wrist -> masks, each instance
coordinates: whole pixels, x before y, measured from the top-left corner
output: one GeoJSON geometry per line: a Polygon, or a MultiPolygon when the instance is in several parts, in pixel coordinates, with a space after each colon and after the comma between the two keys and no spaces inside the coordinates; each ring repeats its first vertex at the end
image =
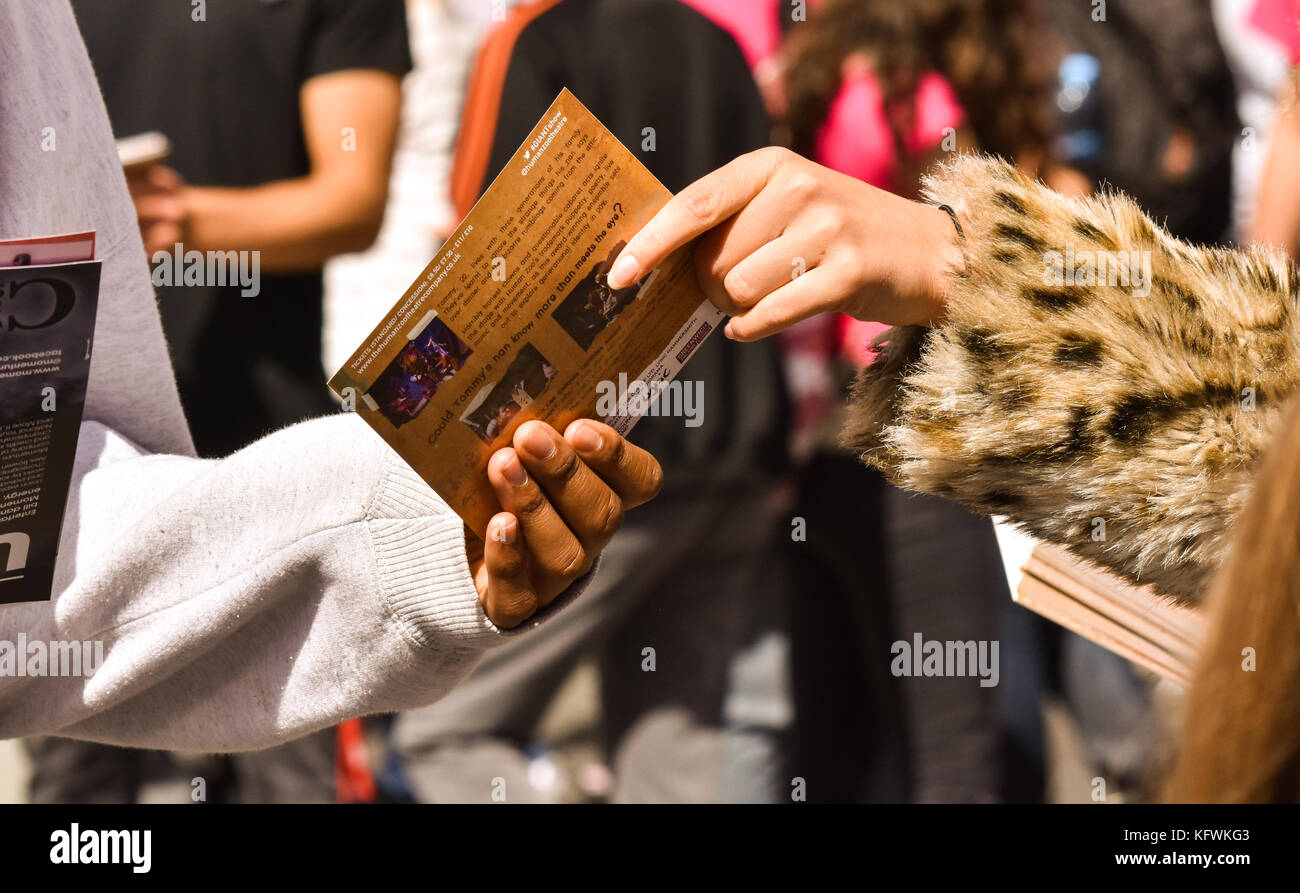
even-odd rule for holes
{"type": "Polygon", "coordinates": [[[920,287],[920,302],[925,325],[936,325],[945,314],[952,278],[968,267],[963,244],[965,237],[961,224],[954,211],[947,206],[922,205],[924,225],[922,243],[925,252],[924,275],[920,287]]]}

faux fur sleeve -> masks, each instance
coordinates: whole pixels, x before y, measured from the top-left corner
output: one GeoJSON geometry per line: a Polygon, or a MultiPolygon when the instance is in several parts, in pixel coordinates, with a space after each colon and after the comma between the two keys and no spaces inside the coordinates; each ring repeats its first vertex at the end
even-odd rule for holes
{"type": "Polygon", "coordinates": [[[953,207],[965,232],[966,270],[952,274],[947,320],[937,329],[897,328],[880,337],[880,358],[857,381],[844,441],[901,486],[952,498],[982,513],[1006,515],[1025,530],[1185,601],[1195,601],[1224,556],[1228,534],[1248,494],[1251,475],[1284,401],[1300,379],[1297,269],[1283,256],[1260,249],[1238,252],[1189,246],[1161,230],[1122,194],[1071,200],[1030,181],[1002,161],[968,155],[943,168],[926,182],[927,198],[953,207]]]}

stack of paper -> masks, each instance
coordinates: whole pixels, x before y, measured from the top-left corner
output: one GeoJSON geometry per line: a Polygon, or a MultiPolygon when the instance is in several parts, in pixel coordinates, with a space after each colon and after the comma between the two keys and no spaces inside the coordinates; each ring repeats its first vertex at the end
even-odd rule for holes
{"type": "Polygon", "coordinates": [[[1190,684],[1198,651],[1206,633],[1205,618],[1197,611],[1178,606],[1168,597],[1157,594],[1151,587],[1134,587],[1096,565],[1076,558],[1057,546],[1038,544],[1022,569],[1024,574],[1013,600],[1130,661],[1185,687],[1190,684]]]}

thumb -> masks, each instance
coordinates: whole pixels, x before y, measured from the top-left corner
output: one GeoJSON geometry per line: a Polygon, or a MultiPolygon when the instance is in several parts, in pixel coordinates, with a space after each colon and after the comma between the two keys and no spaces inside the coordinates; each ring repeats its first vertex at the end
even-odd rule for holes
{"type": "Polygon", "coordinates": [[[495,625],[503,629],[514,628],[534,614],[540,605],[529,574],[527,557],[521,541],[519,521],[512,513],[502,512],[494,516],[489,523],[484,544],[484,570],[488,583],[479,596],[486,614],[495,625]]]}

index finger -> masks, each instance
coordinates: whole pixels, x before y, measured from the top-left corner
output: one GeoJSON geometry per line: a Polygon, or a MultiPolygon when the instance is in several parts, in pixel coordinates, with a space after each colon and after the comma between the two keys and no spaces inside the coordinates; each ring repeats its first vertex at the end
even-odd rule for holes
{"type": "Polygon", "coordinates": [[[693,183],[671,199],[625,246],[606,278],[611,289],[621,289],[637,281],[661,263],[674,251],[739,212],[767,185],[787,150],[770,147],[741,156],[693,183]]]}
{"type": "Polygon", "coordinates": [[[647,451],[630,443],[609,426],[595,420],[583,418],[575,421],[566,428],[564,437],[574,448],[587,466],[599,476],[622,500],[624,508],[632,508],[653,499],[662,487],[663,473],[658,461],[647,451]]]}

